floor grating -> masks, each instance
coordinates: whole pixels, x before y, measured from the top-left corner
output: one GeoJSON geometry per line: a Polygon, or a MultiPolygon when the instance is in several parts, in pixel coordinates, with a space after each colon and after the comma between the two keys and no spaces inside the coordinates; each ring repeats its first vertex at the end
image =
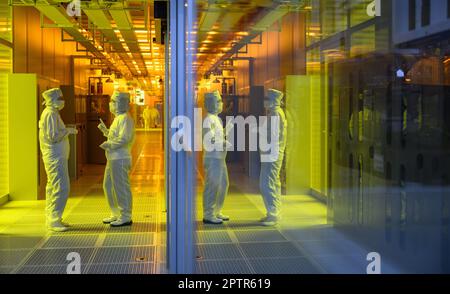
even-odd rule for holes
{"type": "Polygon", "coordinates": [[[196,263],[195,272],[197,274],[252,274],[251,268],[247,265],[245,261],[239,260],[222,260],[218,261],[199,261],[196,263]]]}
{"type": "Polygon", "coordinates": [[[154,246],[144,246],[142,247],[133,247],[125,248],[127,247],[107,248],[99,248],[95,255],[92,263],[121,263],[144,262],[154,262],[154,246]]]}

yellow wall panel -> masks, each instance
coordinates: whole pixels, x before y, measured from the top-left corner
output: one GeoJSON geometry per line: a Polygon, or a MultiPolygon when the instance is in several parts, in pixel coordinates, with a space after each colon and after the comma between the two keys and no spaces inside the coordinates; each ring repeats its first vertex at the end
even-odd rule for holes
{"type": "MultiPolygon", "coordinates": [[[[7,201],[9,192],[9,164],[8,127],[9,129],[8,120],[8,75],[12,70],[12,49],[0,43],[0,205],[7,201]]],[[[12,29],[12,11],[10,6],[5,2],[0,2],[0,38],[9,42],[11,42],[13,38],[12,29]]]]}
{"type": "Polygon", "coordinates": [[[286,76],[286,114],[288,122],[288,140],[286,154],[286,194],[290,195],[309,194],[311,185],[311,77],[307,76],[286,76]]]}
{"type": "Polygon", "coordinates": [[[10,74],[8,77],[8,94],[9,132],[9,192],[11,200],[37,200],[38,194],[38,119],[37,114],[36,91],[37,79],[35,74],[10,74]]]}

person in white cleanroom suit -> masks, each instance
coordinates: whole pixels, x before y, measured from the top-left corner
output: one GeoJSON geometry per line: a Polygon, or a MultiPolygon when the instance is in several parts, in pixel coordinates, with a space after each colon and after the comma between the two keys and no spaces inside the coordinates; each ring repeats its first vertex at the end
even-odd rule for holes
{"type": "Polygon", "coordinates": [[[105,170],[103,186],[104,192],[111,210],[110,217],[103,219],[103,223],[109,224],[113,227],[118,227],[132,224],[132,198],[129,175],[131,167],[131,150],[134,140],[134,122],[128,112],[129,110],[130,94],[116,92],[112,95],[109,107],[111,112],[115,117],[109,130],[102,122],[97,126],[108,140],[99,146],[106,151],[107,164],[105,170]]]}
{"type": "MultiPolygon", "coordinates": [[[[285,114],[281,107],[281,102],[283,97],[283,93],[273,89],[269,89],[267,97],[264,102],[264,106],[266,109],[268,125],[268,134],[272,137],[268,140],[276,140],[275,136],[278,135],[278,141],[276,141],[278,145],[278,153],[270,160],[265,160],[261,159],[260,184],[260,188],[267,212],[266,217],[260,220],[263,226],[271,226],[276,225],[280,217],[281,195],[281,190],[280,173],[282,166],[286,144],[286,136],[287,124],[285,114]],[[271,116],[275,116],[279,118],[279,130],[276,135],[271,131],[271,116]]],[[[261,152],[262,155],[267,152],[261,152]]]]}
{"type": "Polygon", "coordinates": [[[205,173],[205,184],[203,194],[203,222],[211,224],[220,224],[224,221],[229,220],[229,217],[221,213],[225,197],[228,191],[229,183],[226,161],[227,148],[228,144],[225,137],[223,125],[221,120],[217,115],[222,112],[223,104],[222,99],[218,91],[205,94],[204,104],[208,113],[204,120],[203,125],[204,150],[203,157],[203,165],[205,173]]]}
{"type": "Polygon", "coordinates": [[[151,125],[151,111],[148,105],[144,110],[142,116],[144,120],[144,122],[145,130],[146,130],[150,129],[151,125]]]}
{"type": "Polygon", "coordinates": [[[64,106],[63,94],[59,88],[56,88],[45,91],[42,95],[46,106],[41,115],[39,123],[39,134],[40,148],[47,176],[46,193],[46,221],[48,229],[53,231],[60,232],[67,231],[69,226],[62,222],[62,216],[66,205],[70,190],[70,182],[68,168],[68,161],[70,149],[68,135],[73,134],[77,134],[77,130],[73,128],[66,128],[60,116],[59,112],[64,106]]]}

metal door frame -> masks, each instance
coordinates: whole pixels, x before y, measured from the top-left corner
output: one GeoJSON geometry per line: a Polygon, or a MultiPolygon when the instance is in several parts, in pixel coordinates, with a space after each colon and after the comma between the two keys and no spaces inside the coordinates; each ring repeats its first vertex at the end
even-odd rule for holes
{"type": "MultiPolygon", "coordinates": [[[[195,16],[195,0],[170,0],[169,5],[169,26],[168,49],[166,53],[166,95],[165,103],[166,119],[165,157],[166,157],[165,182],[167,202],[167,267],[170,274],[189,274],[194,272],[194,209],[195,181],[196,177],[194,156],[184,151],[176,152],[171,147],[171,137],[177,130],[171,128],[171,123],[176,116],[185,116],[193,123],[194,103],[194,79],[192,69],[193,55],[190,48],[190,39],[194,37],[192,33],[195,16]]],[[[194,133],[192,128],[191,133],[192,139],[194,133]]]]}

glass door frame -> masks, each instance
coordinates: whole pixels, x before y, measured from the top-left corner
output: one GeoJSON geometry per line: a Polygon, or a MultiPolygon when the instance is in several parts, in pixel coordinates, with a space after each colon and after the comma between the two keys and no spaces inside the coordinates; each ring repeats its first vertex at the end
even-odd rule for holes
{"type": "MultiPolygon", "coordinates": [[[[168,50],[166,50],[166,90],[165,108],[166,116],[165,145],[165,181],[167,205],[167,247],[166,254],[167,268],[170,274],[190,274],[194,272],[194,224],[195,220],[194,201],[196,177],[195,166],[195,153],[183,151],[176,152],[172,147],[172,138],[181,132],[177,125],[177,118],[181,117],[194,122],[194,74],[191,69],[194,56],[190,41],[195,39],[193,32],[195,17],[195,0],[168,0],[169,23],[168,50]]],[[[193,129],[188,133],[186,128],[183,124],[183,135],[194,137],[193,129]]]]}

